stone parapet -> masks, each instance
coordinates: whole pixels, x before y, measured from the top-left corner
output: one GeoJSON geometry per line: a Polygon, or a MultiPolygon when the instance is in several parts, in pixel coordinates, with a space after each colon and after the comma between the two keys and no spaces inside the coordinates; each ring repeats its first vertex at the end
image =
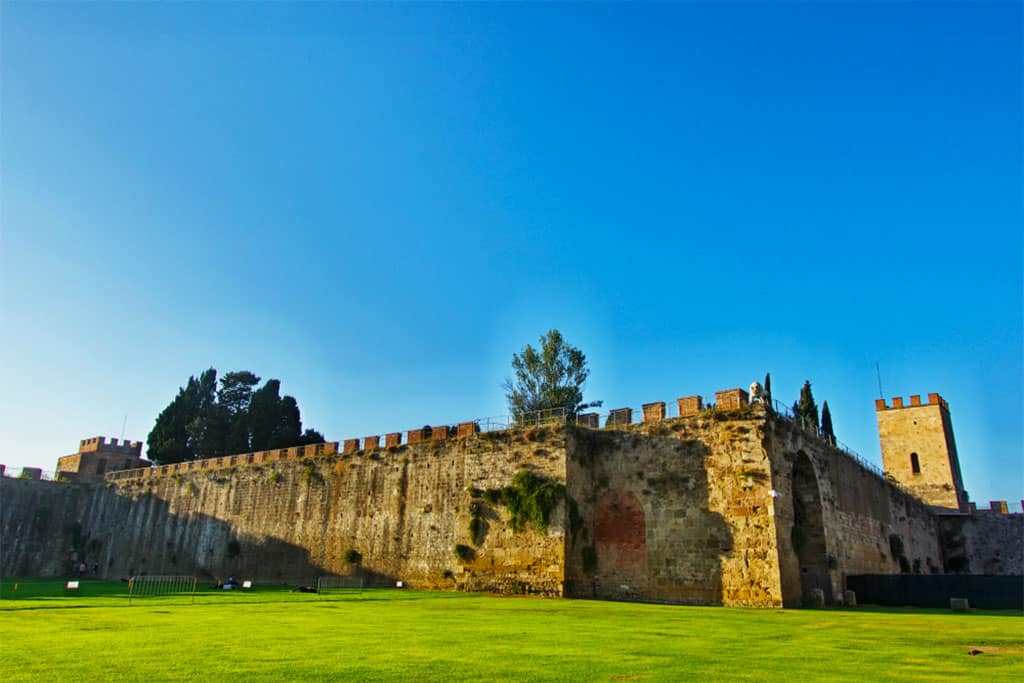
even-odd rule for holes
{"type": "Polygon", "coordinates": [[[665,419],[666,413],[666,402],[654,402],[642,405],[644,423],[645,422],[656,421],[665,419]]]}
{"type": "Polygon", "coordinates": [[[699,414],[703,409],[703,400],[701,396],[697,395],[677,398],[678,409],[680,417],[693,416],[699,414]]]}
{"type": "Polygon", "coordinates": [[[716,406],[719,410],[726,411],[737,410],[749,404],[749,397],[748,392],[740,388],[735,388],[716,392],[716,406]]]}
{"type": "Polygon", "coordinates": [[[619,408],[610,411],[607,421],[607,426],[615,426],[628,425],[632,423],[632,408],[619,408]]]}

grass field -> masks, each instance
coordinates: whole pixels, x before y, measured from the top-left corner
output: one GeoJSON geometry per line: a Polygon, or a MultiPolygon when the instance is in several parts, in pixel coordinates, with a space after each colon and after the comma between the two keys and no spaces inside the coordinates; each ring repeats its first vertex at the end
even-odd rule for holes
{"type": "Polygon", "coordinates": [[[35,581],[4,582],[0,604],[0,677],[5,681],[36,680],[58,681],[210,679],[303,680],[725,680],[939,680],[1018,681],[1024,679],[1024,619],[1015,612],[954,614],[936,610],[859,608],[848,610],[761,610],[691,607],[384,590],[318,596],[271,588],[232,592],[200,590],[193,604],[183,597],[148,598],[128,606],[125,584],[86,580],[78,594],[66,596],[62,583],[35,581]]]}

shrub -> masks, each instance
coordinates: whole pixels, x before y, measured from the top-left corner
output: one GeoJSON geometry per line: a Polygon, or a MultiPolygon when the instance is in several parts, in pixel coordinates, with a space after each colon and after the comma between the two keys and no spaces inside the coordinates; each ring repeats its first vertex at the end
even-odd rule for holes
{"type": "Polygon", "coordinates": [[[451,570],[447,569],[445,569],[442,573],[442,578],[446,580],[453,580],[454,578],[454,574],[451,570]]]}
{"type": "Polygon", "coordinates": [[[508,510],[509,524],[514,530],[520,531],[529,523],[535,530],[544,532],[550,523],[550,514],[565,497],[565,486],[524,469],[515,475],[511,485],[502,490],[502,500],[508,510]]]}
{"type": "Polygon", "coordinates": [[[349,564],[357,564],[361,561],[362,557],[360,553],[356,550],[352,548],[345,551],[344,558],[345,562],[349,564]]]}
{"type": "Polygon", "coordinates": [[[275,483],[279,481],[281,477],[280,473],[276,471],[272,471],[268,476],[268,480],[275,483]]]}
{"type": "Polygon", "coordinates": [[[453,549],[455,555],[460,561],[467,562],[471,561],[475,555],[473,549],[469,546],[461,544],[456,544],[453,549]]]}

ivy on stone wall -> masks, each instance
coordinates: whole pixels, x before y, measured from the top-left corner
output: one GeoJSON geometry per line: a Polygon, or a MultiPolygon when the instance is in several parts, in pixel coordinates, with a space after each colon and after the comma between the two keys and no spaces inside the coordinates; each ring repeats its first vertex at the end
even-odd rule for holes
{"type": "Polygon", "coordinates": [[[485,499],[499,501],[506,506],[510,527],[516,531],[522,531],[528,523],[536,530],[542,532],[547,530],[550,522],[550,516],[559,503],[566,499],[566,491],[564,485],[524,469],[518,472],[513,479],[511,485],[499,490],[490,490],[485,493],[485,499]]]}

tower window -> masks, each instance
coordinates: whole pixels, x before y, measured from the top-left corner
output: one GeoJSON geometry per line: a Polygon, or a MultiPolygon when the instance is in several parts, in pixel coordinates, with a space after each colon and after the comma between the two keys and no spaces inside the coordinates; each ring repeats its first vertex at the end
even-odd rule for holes
{"type": "Polygon", "coordinates": [[[920,474],[921,471],[918,454],[916,452],[912,452],[910,455],[911,466],[913,475],[920,474]]]}

